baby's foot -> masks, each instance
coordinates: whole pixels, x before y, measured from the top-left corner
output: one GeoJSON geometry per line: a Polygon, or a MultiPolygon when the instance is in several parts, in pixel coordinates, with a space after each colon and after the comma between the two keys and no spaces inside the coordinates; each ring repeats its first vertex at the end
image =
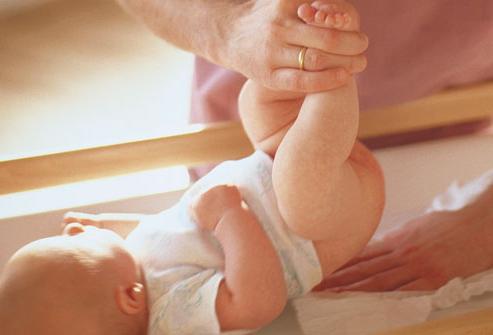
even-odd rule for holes
{"type": "Polygon", "coordinates": [[[355,31],[359,30],[359,18],[355,8],[348,3],[344,2],[336,2],[328,0],[318,0],[320,1],[315,1],[311,4],[303,4],[298,9],[298,17],[308,24],[326,28],[331,28],[346,31],[355,31]]]}

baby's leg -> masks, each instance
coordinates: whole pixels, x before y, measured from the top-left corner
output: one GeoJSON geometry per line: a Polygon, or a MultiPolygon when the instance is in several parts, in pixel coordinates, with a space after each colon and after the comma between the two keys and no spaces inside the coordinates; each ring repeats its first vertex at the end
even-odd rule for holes
{"type": "MultiPolygon", "coordinates": [[[[316,246],[322,241],[325,248],[335,248],[324,252],[337,256],[337,260],[333,258],[331,264],[336,266],[352,257],[357,251],[365,245],[379,222],[383,206],[383,179],[378,165],[370,153],[360,144],[356,142],[359,118],[358,94],[355,82],[352,78],[348,85],[338,89],[320,93],[307,95],[296,120],[287,132],[279,146],[274,160],[273,181],[280,211],[286,223],[294,232],[303,237],[315,241],[316,246]]],[[[318,13],[328,8],[334,8],[329,1],[316,1],[316,13],[307,16],[308,23],[332,28],[334,23],[339,21],[337,14],[329,19],[330,12],[318,13]]],[[[358,24],[345,20],[342,24],[345,29],[356,28],[358,24]]],[[[306,14],[307,9],[300,8],[300,14],[306,14]]]]}
{"type": "MultiPolygon", "coordinates": [[[[280,143],[298,115],[305,95],[298,93],[268,89],[253,81],[249,80],[243,87],[239,101],[241,119],[248,136],[256,148],[260,149],[274,157],[280,143]]],[[[298,11],[301,19],[320,27],[350,31],[359,29],[359,20],[357,12],[349,5],[337,2],[333,4],[323,3],[319,1],[309,5],[302,5],[298,11]],[[322,10],[316,10],[317,5],[322,10]]],[[[349,66],[337,56],[333,55],[334,68],[340,68],[337,72],[338,80],[342,83],[346,83],[350,71],[359,72],[366,66],[365,58],[355,58],[349,66]]],[[[315,50],[308,49],[306,55],[307,60],[315,50]]]]}
{"type": "Polygon", "coordinates": [[[303,102],[304,94],[281,91],[270,90],[251,80],[248,80],[243,87],[239,100],[239,111],[244,128],[250,140],[256,149],[259,149],[274,157],[280,142],[296,118],[303,102]]]}

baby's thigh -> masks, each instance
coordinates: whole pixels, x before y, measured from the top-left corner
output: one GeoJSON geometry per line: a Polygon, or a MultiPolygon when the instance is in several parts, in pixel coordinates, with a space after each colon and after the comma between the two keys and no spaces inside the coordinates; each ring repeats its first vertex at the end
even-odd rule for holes
{"type": "Polygon", "coordinates": [[[248,81],[243,88],[240,98],[240,114],[246,133],[257,149],[258,148],[269,154],[274,155],[280,143],[291,126],[296,119],[304,98],[295,92],[295,97],[292,92],[277,91],[271,90],[260,85],[252,81],[248,81]]]}
{"type": "Polygon", "coordinates": [[[323,278],[326,278],[361,252],[362,248],[366,245],[367,241],[359,241],[352,239],[343,240],[327,239],[313,242],[322,270],[323,278]]]}

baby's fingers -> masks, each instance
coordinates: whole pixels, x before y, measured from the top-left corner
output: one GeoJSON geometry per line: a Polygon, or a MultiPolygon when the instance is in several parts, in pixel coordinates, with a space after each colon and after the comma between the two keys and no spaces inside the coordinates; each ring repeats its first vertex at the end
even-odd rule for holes
{"type": "Polygon", "coordinates": [[[85,213],[77,212],[68,212],[64,215],[62,227],[63,226],[67,224],[76,222],[81,224],[83,225],[87,225],[99,227],[100,226],[100,222],[97,217],[97,215],[85,213]]]}

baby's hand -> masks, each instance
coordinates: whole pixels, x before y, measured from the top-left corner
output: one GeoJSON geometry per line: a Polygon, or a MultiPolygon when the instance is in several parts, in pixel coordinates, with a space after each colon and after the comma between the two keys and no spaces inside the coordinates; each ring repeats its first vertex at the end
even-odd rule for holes
{"type": "Polygon", "coordinates": [[[298,9],[298,15],[305,23],[325,28],[329,28],[347,31],[359,31],[359,16],[354,6],[345,1],[323,0],[318,0],[310,4],[303,4],[298,9]]]}
{"type": "Polygon", "coordinates": [[[241,206],[242,200],[241,195],[237,187],[232,185],[220,185],[212,188],[200,195],[192,201],[190,208],[191,216],[200,228],[213,231],[226,212],[233,208],[241,206]]]}
{"type": "Polygon", "coordinates": [[[94,226],[99,228],[103,228],[102,220],[100,220],[99,215],[95,214],[91,214],[78,212],[67,212],[64,216],[62,226],[63,227],[70,223],[79,223],[85,226],[94,226]]]}

